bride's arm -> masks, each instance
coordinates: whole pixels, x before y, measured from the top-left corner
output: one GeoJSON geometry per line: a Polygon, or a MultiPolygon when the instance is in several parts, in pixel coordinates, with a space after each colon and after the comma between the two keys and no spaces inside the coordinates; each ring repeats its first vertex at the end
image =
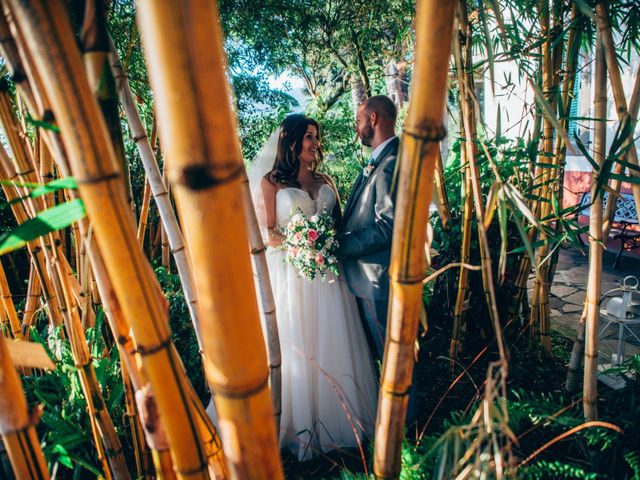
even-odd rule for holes
{"type": "Polygon", "coordinates": [[[277,188],[275,184],[265,177],[261,182],[261,187],[265,212],[266,226],[268,230],[268,246],[274,247],[278,247],[283,241],[282,235],[276,230],[276,212],[275,207],[277,188]]]}

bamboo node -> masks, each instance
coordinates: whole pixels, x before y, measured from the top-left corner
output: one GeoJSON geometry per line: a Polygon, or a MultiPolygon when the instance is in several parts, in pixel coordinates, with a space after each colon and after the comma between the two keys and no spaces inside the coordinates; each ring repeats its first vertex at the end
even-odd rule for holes
{"type": "Polygon", "coordinates": [[[108,457],[113,457],[119,455],[123,453],[123,451],[122,447],[120,447],[116,449],[109,449],[105,447],[105,452],[108,457]]]}
{"type": "Polygon", "coordinates": [[[268,387],[269,375],[267,374],[264,379],[256,386],[252,388],[239,392],[229,390],[212,385],[212,395],[215,396],[219,395],[226,398],[235,399],[245,399],[253,396],[268,387]]]}
{"type": "Polygon", "coordinates": [[[77,179],[77,185],[86,185],[99,183],[108,181],[120,178],[120,172],[116,171],[106,175],[93,177],[89,176],[81,179],[77,179]]]}
{"type": "Polygon", "coordinates": [[[406,390],[401,392],[391,389],[386,388],[383,386],[381,386],[381,390],[385,393],[395,397],[403,397],[408,396],[411,389],[411,385],[409,385],[409,386],[406,390]]]}
{"type": "Polygon", "coordinates": [[[439,142],[447,136],[447,131],[444,125],[433,123],[429,121],[425,121],[422,125],[414,126],[411,129],[405,128],[404,133],[419,140],[422,140],[428,142],[439,142]]]}
{"type": "Polygon", "coordinates": [[[174,470],[179,476],[183,477],[196,476],[200,476],[207,468],[207,464],[205,463],[201,463],[200,465],[194,468],[185,470],[174,468],[174,470]]]}
{"type": "Polygon", "coordinates": [[[172,341],[170,335],[164,340],[158,344],[154,346],[148,346],[138,345],[136,351],[138,353],[142,356],[149,356],[154,354],[160,351],[168,348],[172,341]]]}
{"type": "Polygon", "coordinates": [[[181,174],[176,178],[176,183],[183,185],[192,190],[200,190],[231,182],[237,178],[241,177],[245,174],[245,170],[243,164],[235,165],[229,165],[228,163],[220,165],[198,165],[183,167],[181,174]]]}

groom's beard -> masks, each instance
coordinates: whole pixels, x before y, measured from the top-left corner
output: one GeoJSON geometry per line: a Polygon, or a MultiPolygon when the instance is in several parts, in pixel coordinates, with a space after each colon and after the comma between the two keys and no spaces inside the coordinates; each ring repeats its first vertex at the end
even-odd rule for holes
{"type": "Polygon", "coordinates": [[[369,147],[370,147],[374,136],[374,131],[371,125],[366,125],[359,133],[360,140],[363,145],[369,147]]]}

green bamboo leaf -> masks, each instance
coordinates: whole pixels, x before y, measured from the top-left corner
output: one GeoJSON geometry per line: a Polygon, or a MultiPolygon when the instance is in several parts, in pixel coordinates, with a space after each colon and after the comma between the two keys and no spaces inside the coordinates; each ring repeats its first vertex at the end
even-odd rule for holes
{"type": "Polygon", "coordinates": [[[533,253],[533,249],[537,248],[545,244],[547,242],[544,240],[540,240],[533,242],[525,242],[525,245],[516,248],[508,252],[512,254],[521,253],[526,251],[531,252],[530,256],[535,264],[533,253]]]}
{"type": "Polygon", "coordinates": [[[20,188],[25,188],[31,190],[28,194],[17,198],[8,202],[4,202],[0,204],[0,211],[10,207],[15,204],[20,203],[29,198],[33,198],[52,193],[61,189],[77,190],[77,181],[72,177],[65,177],[63,178],[54,180],[44,185],[39,183],[27,182],[23,183],[10,180],[0,180],[0,185],[7,185],[20,188]]]}
{"type": "Polygon", "coordinates": [[[45,121],[32,118],[30,115],[27,115],[26,118],[27,123],[29,123],[37,127],[52,131],[56,133],[60,133],[60,130],[58,126],[54,124],[45,121]]]}
{"type": "Polygon", "coordinates": [[[11,231],[6,233],[0,237],[0,256],[23,246],[28,242],[48,233],[64,228],[81,219],[86,215],[85,207],[81,199],[75,199],[40,212],[36,217],[20,225],[11,231]]]}
{"type": "Polygon", "coordinates": [[[521,193],[510,184],[504,184],[504,193],[508,199],[510,199],[516,208],[514,210],[521,212],[526,219],[533,225],[534,225],[541,230],[542,226],[537,219],[533,214],[529,208],[524,198],[521,193]]]}
{"type": "Polygon", "coordinates": [[[630,163],[623,158],[616,158],[615,162],[620,164],[624,167],[629,169],[633,171],[640,172],[640,168],[638,165],[630,163]]]}
{"type": "Polygon", "coordinates": [[[613,179],[618,180],[622,182],[626,182],[634,184],[640,184],[640,178],[634,176],[622,174],[611,173],[608,177],[609,179],[613,179]]]}
{"type": "Polygon", "coordinates": [[[601,169],[597,162],[591,156],[581,140],[578,137],[574,132],[574,139],[576,144],[578,148],[582,154],[591,165],[595,172],[597,172],[601,169]]]}
{"type": "Polygon", "coordinates": [[[58,179],[54,180],[44,185],[39,185],[31,191],[29,196],[33,198],[52,193],[58,190],[62,189],[77,190],[77,181],[72,177],[65,177],[58,179]]]}
{"type": "Polygon", "coordinates": [[[573,149],[569,140],[569,137],[566,131],[558,120],[547,100],[537,84],[529,77],[529,83],[533,89],[535,98],[544,115],[553,125],[557,134],[563,138],[568,149],[572,151],[573,149]]]}

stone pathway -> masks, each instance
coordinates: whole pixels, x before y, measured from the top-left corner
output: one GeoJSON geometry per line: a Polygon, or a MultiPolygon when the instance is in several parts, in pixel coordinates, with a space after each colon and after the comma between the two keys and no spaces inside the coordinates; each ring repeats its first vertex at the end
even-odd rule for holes
{"type": "MultiPolygon", "coordinates": [[[[586,248],[584,254],[571,248],[561,252],[550,296],[551,322],[551,328],[573,340],[576,336],[586,294],[588,271],[588,254],[586,248]]],[[[634,275],[640,279],[640,256],[623,255],[618,271],[612,269],[616,253],[605,251],[603,259],[602,288],[602,294],[620,286],[621,281],[628,275],[634,275]]],[[[610,362],[611,354],[616,351],[618,334],[616,326],[608,328],[600,342],[600,355],[604,362],[610,362]]],[[[627,337],[625,355],[632,355],[640,352],[640,343],[629,333],[627,337]]],[[[630,328],[640,339],[640,325],[634,325],[630,328]]],[[[529,298],[531,298],[533,286],[533,275],[529,280],[529,298]]]]}

